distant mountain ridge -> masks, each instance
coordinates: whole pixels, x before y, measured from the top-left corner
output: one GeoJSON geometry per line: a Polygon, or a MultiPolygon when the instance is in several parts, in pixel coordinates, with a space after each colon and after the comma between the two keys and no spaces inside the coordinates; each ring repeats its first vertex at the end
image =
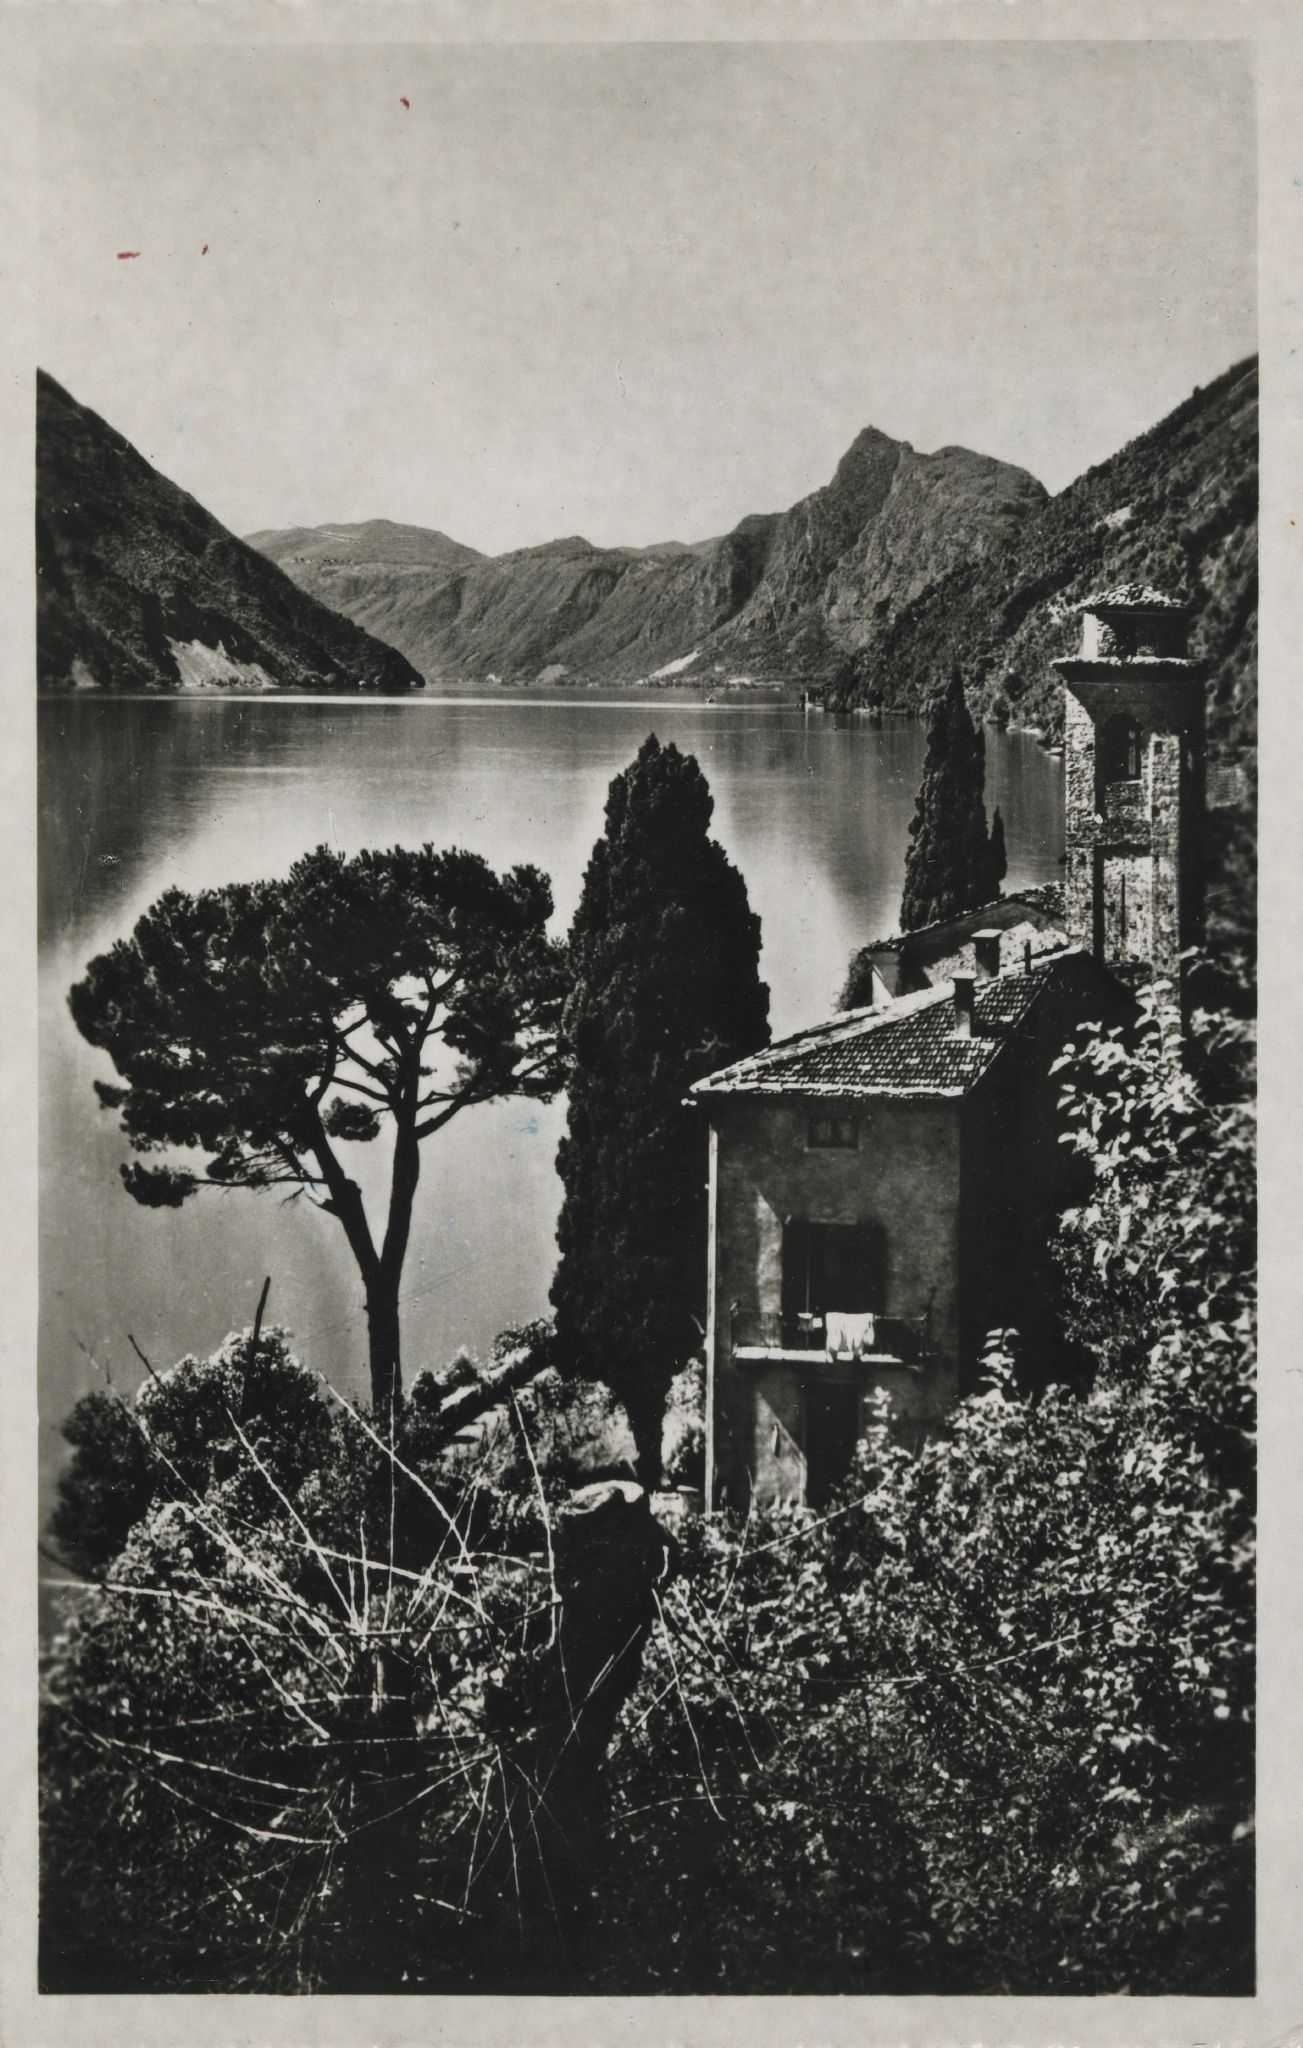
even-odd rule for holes
{"type": "Polygon", "coordinates": [[[403,525],[383,518],[362,522],[291,529],[245,536],[248,545],[268,553],[265,543],[275,542],[280,556],[327,566],[347,565],[395,568],[454,568],[485,560],[483,554],[436,530],[403,525]]]}
{"type": "Polygon", "coordinates": [[[867,629],[853,665],[828,694],[829,703],[919,709],[957,662],[964,674],[973,710],[997,722],[1035,723],[1052,735],[1062,728],[1061,694],[1050,662],[1076,650],[1081,626],[1073,607],[1099,589],[1139,580],[1187,596],[1194,608],[1190,651],[1208,665],[1209,733],[1233,751],[1251,747],[1256,740],[1258,375],[1256,358],[1248,358],[1193,394],[1157,424],[1043,504],[1002,547],[955,566],[882,624],[867,629]]]}
{"type": "Polygon", "coordinates": [[[429,677],[560,678],[576,682],[654,679],[666,670],[704,682],[742,674],[759,679],[819,675],[862,644],[864,619],[887,619],[955,565],[1001,548],[1047,499],[1043,487],[1023,470],[956,447],[921,456],[907,444],[868,427],[853,441],[830,482],[784,513],[749,515],[726,535],[695,543],[668,542],[649,548],[601,548],[576,535],[496,557],[453,560],[446,536],[384,523],[260,532],[249,538],[309,591],[401,649],[429,677]]]}
{"type": "Polygon", "coordinates": [[[491,558],[441,532],[382,519],[260,532],[240,541],[46,374],[38,372],[38,672],[42,686],[410,689],[423,678],[720,684],[777,680],[814,686],[830,706],[920,710],[958,662],[980,715],[1058,732],[1062,705],[1050,663],[1076,643],[1075,605],[1099,585],[1141,580],[1184,591],[1194,603],[1193,651],[1208,663],[1211,734],[1232,749],[1252,746],[1256,728],[1257,363],[1243,361],[1052,499],[1026,471],[955,446],[924,454],[870,426],[856,436],[829,482],[784,512],[748,515],[724,536],[641,547],[599,547],[576,535],[491,558]]]}
{"type": "Polygon", "coordinates": [[[42,688],[177,689],[196,687],[401,692],[420,687],[423,679],[404,656],[316,600],[254,548],[228,531],[191,496],[157,472],[126,439],[41,370],[37,372],[36,515],[38,684],[42,688]]]}

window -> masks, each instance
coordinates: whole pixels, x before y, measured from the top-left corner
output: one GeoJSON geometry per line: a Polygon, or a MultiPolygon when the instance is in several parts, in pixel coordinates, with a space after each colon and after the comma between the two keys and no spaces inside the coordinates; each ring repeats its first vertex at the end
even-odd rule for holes
{"type": "Polygon", "coordinates": [[[787,1222],[784,1232],[782,1278],[782,1314],[786,1322],[795,1323],[802,1315],[824,1316],[828,1311],[886,1313],[886,1234],[877,1223],[827,1224],[794,1217],[787,1222]]]}
{"type": "Polygon", "coordinates": [[[815,1149],[858,1149],[858,1126],[854,1118],[827,1116],[819,1116],[810,1118],[808,1126],[808,1146],[815,1149]]]}
{"type": "Polygon", "coordinates": [[[1098,738],[1098,760],[1099,778],[1102,784],[1139,780],[1142,772],[1142,736],[1140,727],[1134,718],[1126,715],[1118,715],[1109,719],[1100,730],[1098,738]]]}

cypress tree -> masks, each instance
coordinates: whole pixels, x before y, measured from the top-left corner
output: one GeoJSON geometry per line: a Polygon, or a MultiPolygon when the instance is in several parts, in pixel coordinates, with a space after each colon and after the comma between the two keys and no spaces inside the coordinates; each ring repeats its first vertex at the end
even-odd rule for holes
{"type": "Polygon", "coordinates": [[[997,848],[988,832],[984,799],[984,739],[969,715],[961,672],[954,667],[947,686],[934,701],[929,724],[927,755],[910,836],[901,909],[901,927],[908,932],[975,907],[999,895],[999,858],[1003,850],[1003,823],[997,848]]]}
{"type": "Polygon", "coordinates": [[[565,1193],[557,1232],[560,1257],[552,1289],[560,1361],[568,1371],[605,1381],[623,1400],[638,1448],[640,1476],[649,1485],[660,1479],[662,1414],[671,1378],[699,1345],[706,1281],[706,1133],[700,1113],[683,1106],[691,1082],[768,1043],[768,990],[759,977],[760,923],[750,908],[743,878],[708,832],[714,800],[696,760],[651,737],[609,788],[605,832],[594,848],[570,938],[573,981],[562,1022],[562,1049],[568,1063],[568,1121],[557,1162],[565,1193]]]}
{"type": "Polygon", "coordinates": [[[1000,808],[996,805],[991,822],[990,845],[991,875],[997,887],[1002,884],[1007,874],[1008,867],[1004,824],[1000,808]]]}

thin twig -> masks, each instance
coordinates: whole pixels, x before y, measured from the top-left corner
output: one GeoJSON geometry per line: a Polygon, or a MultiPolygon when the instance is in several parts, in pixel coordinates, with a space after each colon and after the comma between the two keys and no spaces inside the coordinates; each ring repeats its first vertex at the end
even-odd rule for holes
{"type": "Polygon", "coordinates": [[[265,1277],[258,1302],[251,1342],[252,1349],[256,1352],[260,1339],[263,1316],[271,1284],[271,1274],[265,1277]]]}

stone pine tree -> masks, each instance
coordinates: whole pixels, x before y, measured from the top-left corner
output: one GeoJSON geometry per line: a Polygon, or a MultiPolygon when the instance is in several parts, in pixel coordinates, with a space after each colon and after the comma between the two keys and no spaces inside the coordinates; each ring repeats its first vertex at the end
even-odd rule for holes
{"type": "Polygon", "coordinates": [[[660,1478],[662,1417],[670,1380],[699,1344],[706,1282],[706,1138],[701,1118],[683,1102],[693,1080],[768,1043],[768,990],[759,977],[760,928],[741,876],[709,833],[714,800],[696,760],[651,737],[608,791],[605,833],[593,850],[571,936],[572,987],[563,1018],[562,1047],[568,1061],[569,1121],[557,1158],[565,1196],[558,1226],[559,1262],[552,1290],[559,1354],[567,1370],[607,1382],[624,1403],[638,1448],[640,1476],[653,1485],[660,1478]]]}
{"type": "Polygon", "coordinates": [[[906,932],[975,907],[998,896],[1003,857],[1003,822],[997,843],[988,831],[984,799],[984,742],[968,711],[961,672],[955,667],[945,689],[935,698],[929,723],[927,755],[910,836],[901,909],[901,925],[906,932]]]}
{"type": "Polygon", "coordinates": [[[566,989],[563,952],[546,933],[553,902],[547,877],[525,866],[499,877],[477,854],[428,846],[342,855],[324,845],[297,861],[286,878],[190,894],[171,888],[142,915],[131,935],[91,962],[69,1001],[82,1036],[111,1055],[122,1085],[95,1082],[102,1105],[119,1113],[124,1136],[136,1152],[182,1151],[183,1165],[122,1165],[126,1190],[145,1206],[178,1206],[203,1188],[269,1190],[307,1196],[337,1221],[364,1283],[373,1405],[378,1415],[391,1416],[401,1401],[400,1290],[425,1142],[469,1107],[511,1095],[548,1100],[562,1081],[556,1030],[566,989]],[[351,1147],[385,1133],[392,1143],[382,1213],[372,1216],[348,1163],[351,1147]]]}

